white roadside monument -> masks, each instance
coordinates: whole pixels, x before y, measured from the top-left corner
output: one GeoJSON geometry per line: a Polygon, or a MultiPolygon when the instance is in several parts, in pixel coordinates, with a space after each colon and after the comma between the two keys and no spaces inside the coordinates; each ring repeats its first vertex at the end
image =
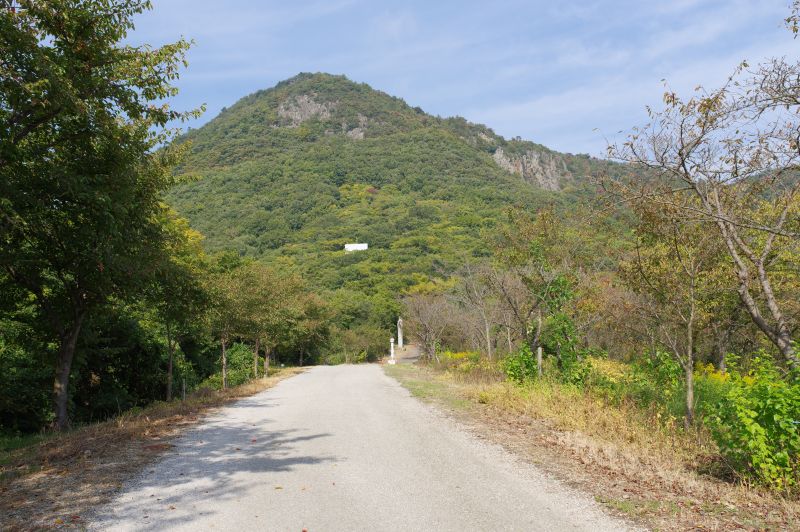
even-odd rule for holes
{"type": "Polygon", "coordinates": [[[404,347],[403,332],[403,322],[402,317],[399,317],[397,323],[398,345],[399,349],[404,347]]]}
{"type": "Polygon", "coordinates": [[[388,363],[394,365],[392,364],[396,364],[395,355],[395,350],[394,346],[395,344],[395,340],[393,336],[390,340],[390,359],[388,363]]]}

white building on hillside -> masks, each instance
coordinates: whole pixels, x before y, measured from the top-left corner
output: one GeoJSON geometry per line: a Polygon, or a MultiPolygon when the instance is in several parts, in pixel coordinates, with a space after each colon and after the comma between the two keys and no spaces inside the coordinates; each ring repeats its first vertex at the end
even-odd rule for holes
{"type": "Polygon", "coordinates": [[[363,251],[368,249],[368,244],[366,243],[353,243],[349,244],[345,244],[344,249],[346,252],[363,251]]]}

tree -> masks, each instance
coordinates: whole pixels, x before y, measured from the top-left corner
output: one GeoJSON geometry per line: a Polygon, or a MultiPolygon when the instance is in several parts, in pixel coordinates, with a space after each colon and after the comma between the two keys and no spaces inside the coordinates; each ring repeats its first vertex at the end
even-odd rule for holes
{"type": "MultiPolygon", "coordinates": [[[[668,90],[664,95],[665,108],[659,112],[649,111],[651,123],[635,130],[623,144],[609,146],[609,153],[614,158],[648,170],[644,179],[609,180],[610,190],[627,202],[644,202],[667,209],[677,209],[686,217],[699,222],[723,244],[730,261],[741,305],[758,328],[778,350],[785,364],[792,368],[800,367],[795,345],[797,271],[791,265],[796,260],[800,233],[800,202],[798,198],[800,151],[800,90],[796,81],[800,75],[800,63],[773,58],[752,68],[743,62],[722,87],[711,91],[700,87],[687,100],[668,90]]],[[[795,2],[793,16],[798,12],[795,2]]]]}
{"type": "Polygon", "coordinates": [[[157,272],[147,290],[147,298],[156,308],[163,323],[167,341],[168,359],[166,394],[166,401],[172,400],[175,351],[180,335],[198,327],[198,323],[203,321],[208,302],[208,295],[202,281],[207,268],[202,245],[202,235],[190,228],[186,220],[178,217],[172,210],[164,210],[162,225],[167,236],[165,253],[160,263],[156,265],[157,272]]]}
{"type": "Polygon", "coordinates": [[[468,309],[475,314],[479,322],[478,326],[473,328],[485,347],[488,358],[493,359],[493,344],[494,336],[492,332],[495,320],[494,316],[496,312],[496,295],[492,290],[488,281],[491,275],[489,265],[476,266],[467,261],[459,274],[459,281],[454,292],[454,298],[463,308],[468,309]]]}
{"type": "Polygon", "coordinates": [[[301,297],[299,306],[300,314],[296,317],[289,330],[289,336],[291,343],[299,352],[299,365],[303,366],[305,355],[311,354],[313,349],[318,347],[326,342],[330,333],[328,312],[325,304],[316,294],[308,293],[301,297]]]}
{"type": "Polygon", "coordinates": [[[267,373],[269,352],[280,341],[281,335],[285,334],[293,313],[304,287],[299,278],[293,275],[283,275],[259,262],[249,262],[235,272],[239,286],[239,303],[242,308],[242,320],[240,334],[253,341],[253,367],[254,377],[258,377],[259,353],[262,342],[265,350],[265,374],[267,373]]]}
{"type": "Polygon", "coordinates": [[[661,346],[666,347],[683,369],[685,389],[685,416],[687,427],[694,422],[694,370],[698,352],[698,336],[715,320],[716,304],[724,298],[725,288],[717,275],[722,265],[722,251],[713,237],[700,223],[685,219],[682,210],[640,207],[637,211],[641,218],[637,233],[638,242],[630,260],[620,266],[625,281],[639,294],[644,295],[633,314],[661,346]]]}
{"type": "Polygon", "coordinates": [[[498,295],[505,309],[504,314],[509,317],[520,337],[528,343],[533,354],[540,345],[544,318],[547,313],[559,310],[572,296],[572,283],[565,273],[568,268],[556,263],[553,251],[556,247],[560,228],[552,209],[542,209],[533,221],[523,212],[511,211],[508,225],[503,228],[495,247],[495,260],[498,266],[488,278],[490,286],[498,295]]]}
{"type": "Polygon", "coordinates": [[[407,318],[409,332],[419,340],[424,353],[429,360],[439,359],[436,351],[443,334],[450,322],[452,308],[444,296],[440,294],[415,294],[404,298],[404,314],[407,318]]]}
{"type": "Polygon", "coordinates": [[[207,288],[210,298],[210,310],[209,314],[212,331],[219,339],[221,351],[222,388],[226,389],[228,384],[227,373],[227,348],[231,340],[247,327],[242,325],[245,320],[245,308],[241,300],[243,286],[236,274],[236,270],[223,270],[212,273],[209,278],[207,288]]]}
{"type": "Polygon", "coordinates": [[[155,148],[166,143],[172,134],[163,128],[169,121],[186,117],[164,103],[152,104],[177,94],[173,84],[189,43],[182,40],[156,49],[120,44],[133,26],[133,16],[150,7],[149,2],[133,0],[96,1],[54,0],[47,1],[21,0],[19,10],[0,9],[0,265],[10,281],[29,292],[58,347],[53,392],[56,430],[68,427],[68,386],[76,344],[86,316],[111,296],[142,291],[162,250],[163,232],[156,220],[161,208],[158,194],[173,183],[171,171],[180,150],[155,148]]]}

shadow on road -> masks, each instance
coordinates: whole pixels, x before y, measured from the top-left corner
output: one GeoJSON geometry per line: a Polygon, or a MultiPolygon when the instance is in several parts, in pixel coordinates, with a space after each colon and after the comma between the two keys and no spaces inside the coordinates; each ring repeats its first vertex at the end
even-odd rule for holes
{"type": "Polygon", "coordinates": [[[251,398],[231,405],[179,439],[175,448],[127,489],[125,494],[96,517],[97,528],[120,527],[141,530],[162,530],[178,525],[185,527],[196,519],[214,514],[214,509],[233,501],[258,484],[257,478],[259,473],[292,471],[297,465],[312,465],[335,461],[335,456],[310,456],[294,452],[299,443],[331,436],[326,433],[309,433],[299,430],[268,430],[272,421],[255,414],[269,410],[275,401],[251,398]],[[239,419],[249,419],[257,422],[244,422],[239,419]],[[212,499],[215,504],[203,504],[212,499]]]}

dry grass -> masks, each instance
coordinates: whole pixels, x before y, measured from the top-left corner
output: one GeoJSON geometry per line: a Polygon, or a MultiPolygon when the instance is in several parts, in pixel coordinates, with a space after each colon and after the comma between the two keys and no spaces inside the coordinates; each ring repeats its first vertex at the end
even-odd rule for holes
{"type": "Polygon", "coordinates": [[[638,453],[674,463],[693,463],[709,461],[715,454],[715,446],[708,433],[700,428],[690,431],[683,430],[681,421],[674,418],[662,419],[661,413],[647,414],[634,406],[624,405],[611,405],[602,399],[577,389],[545,381],[521,387],[506,382],[489,385],[467,386],[464,391],[474,401],[486,405],[489,409],[525,418],[549,420],[554,428],[564,431],[576,432],[619,448],[633,448],[638,453]]]}
{"type": "Polygon", "coordinates": [[[187,397],[186,401],[159,402],[137,412],[125,414],[106,422],[81,427],[67,433],[49,436],[36,444],[11,451],[0,457],[0,529],[5,530],[31,530],[57,528],[83,528],[85,514],[93,508],[108,501],[123,483],[154,461],[172,445],[170,441],[188,427],[193,425],[210,410],[274,386],[279,381],[299,373],[303,369],[289,368],[280,370],[272,376],[223,391],[203,389],[187,397]]]}
{"type": "Polygon", "coordinates": [[[520,387],[488,377],[404,366],[390,372],[412,390],[425,390],[424,398],[448,408],[480,434],[577,487],[592,494],[611,511],[658,530],[795,530],[800,519],[800,502],[783,499],[763,490],[726,482],[708,473],[719,467],[713,444],[703,431],[684,432],[676,420],[664,420],[628,406],[613,406],[596,397],[576,389],[546,382],[520,387]],[[452,405],[464,406],[453,410],[452,405]]]}

